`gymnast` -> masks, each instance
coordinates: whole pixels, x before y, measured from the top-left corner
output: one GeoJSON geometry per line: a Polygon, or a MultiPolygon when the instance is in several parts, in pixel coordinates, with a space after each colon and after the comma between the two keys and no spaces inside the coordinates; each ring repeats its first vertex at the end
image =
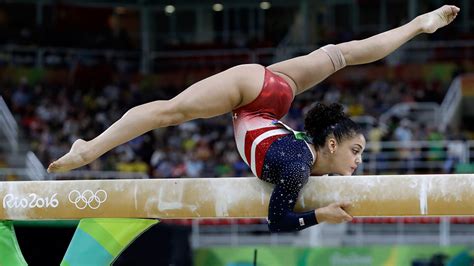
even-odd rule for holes
{"type": "Polygon", "coordinates": [[[309,54],[273,64],[266,67],[256,64],[239,65],[197,82],[172,99],[155,101],[131,108],[117,121],[97,137],[88,141],[79,139],[74,142],[69,152],[49,165],[48,172],[66,171],[80,167],[93,161],[109,150],[153,129],[175,125],[199,118],[208,118],[232,112],[235,138],[240,155],[258,178],[275,185],[269,202],[268,225],[271,232],[288,232],[300,230],[322,222],[335,223],[351,221],[352,217],[348,212],[351,203],[343,202],[336,202],[316,210],[303,213],[294,212],[294,208],[299,192],[311,175],[337,174],[342,175],[351,175],[362,161],[362,155],[366,142],[357,124],[344,114],[342,105],[336,104],[326,105],[318,103],[307,112],[304,122],[306,133],[296,132],[279,121],[288,111],[294,97],[313,87],[333,73],[348,65],[364,64],[378,60],[388,55],[403,44],[421,33],[431,33],[451,23],[460,10],[457,6],[445,5],[433,11],[420,15],[404,25],[362,40],[356,40],[335,45],[327,45],[309,54]]]}

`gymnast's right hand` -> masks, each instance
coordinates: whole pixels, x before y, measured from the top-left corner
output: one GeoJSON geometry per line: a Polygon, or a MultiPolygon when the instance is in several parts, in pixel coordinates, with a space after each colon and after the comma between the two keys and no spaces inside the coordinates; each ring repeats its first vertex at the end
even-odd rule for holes
{"type": "Polygon", "coordinates": [[[350,207],[351,204],[347,202],[340,202],[338,203],[333,203],[325,207],[319,208],[315,210],[316,220],[317,218],[318,223],[320,223],[324,222],[332,224],[336,224],[344,222],[348,222],[352,221],[352,216],[345,211],[350,207]]]}

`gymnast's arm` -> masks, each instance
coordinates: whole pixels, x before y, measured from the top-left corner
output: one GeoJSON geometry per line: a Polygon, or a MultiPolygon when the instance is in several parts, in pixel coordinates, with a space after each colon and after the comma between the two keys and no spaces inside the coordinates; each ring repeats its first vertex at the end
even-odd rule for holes
{"type": "Polygon", "coordinates": [[[293,211],[295,205],[298,198],[298,195],[301,189],[307,181],[311,171],[301,163],[301,168],[308,169],[305,171],[300,171],[297,173],[282,170],[282,176],[287,177],[281,179],[283,182],[277,184],[274,189],[270,198],[268,218],[268,227],[271,232],[289,232],[298,231],[322,222],[335,223],[340,223],[346,221],[351,221],[352,217],[344,211],[344,207],[348,207],[349,203],[333,203],[325,207],[320,208],[314,211],[298,213],[293,211]]]}

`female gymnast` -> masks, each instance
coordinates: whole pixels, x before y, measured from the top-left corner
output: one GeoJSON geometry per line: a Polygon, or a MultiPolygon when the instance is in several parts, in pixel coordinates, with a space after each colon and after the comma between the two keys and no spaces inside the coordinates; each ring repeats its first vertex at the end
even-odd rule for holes
{"type": "Polygon", "coordinates": [[[305,120],[305,134],[295,132],[279,121],[287,112],[294,97],[314,86],[336,71],[348,65],[364,64],[381,59],[420,33],[432,33],[452,22],[460,10],[457,6],[446,5],[431,12],[421,15],[404,25],[366,39],[325,46],[309,54],[284,61],[266,67],[256,64],[239,65],[195,83],[171,100],[150,102],[130,109],[122,117],[96,138],[86,141],[80,139],[74,142],[69,152],[49,165],[48,172],[66,171],[86,165],[111,149],[153,129],[175,125],[197,118],[207,118],[231,112],[233,116],[235,138],[240,155],[257,177],[275,185],[270,199],[268,221],[270,231],[276,232],[300,230],[321,222],[338,223],[352,220],[351,215],[346,212],[351,203],[339,202],[305,213],[297,213],[293,211],[299,192],[311,175],[337,174],[344,175],[351,175],[362,161],[362,153],[365,147],[365,140],[358,126],[344,114],[341,106],[337,104],[330,105],[316,104],[307,114],[305,120]]]}

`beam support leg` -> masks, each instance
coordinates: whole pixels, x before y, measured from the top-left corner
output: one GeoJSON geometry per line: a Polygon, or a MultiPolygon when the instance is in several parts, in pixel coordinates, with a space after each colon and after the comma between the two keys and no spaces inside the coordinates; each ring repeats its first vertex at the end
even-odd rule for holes
{"type": "Polygon", "coordinates": [[[152,226],[158,222],[158,220],[146,219],[105,218],[99,219],[92,218],[81,220],[75,232],[60,266],[91,265],[111,265],[118,257],[135,239],[152,226]]]}

